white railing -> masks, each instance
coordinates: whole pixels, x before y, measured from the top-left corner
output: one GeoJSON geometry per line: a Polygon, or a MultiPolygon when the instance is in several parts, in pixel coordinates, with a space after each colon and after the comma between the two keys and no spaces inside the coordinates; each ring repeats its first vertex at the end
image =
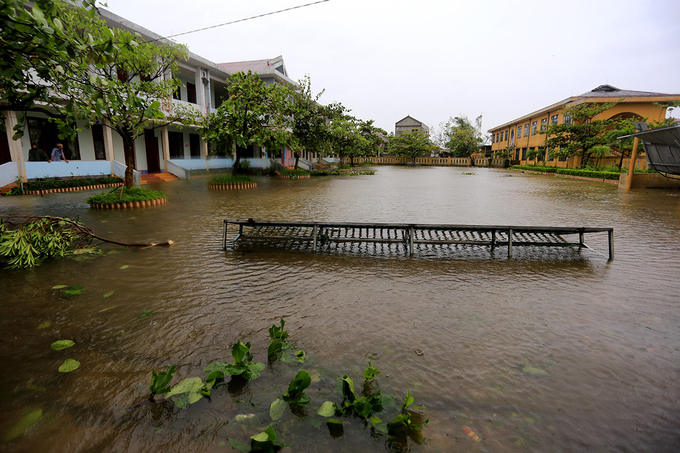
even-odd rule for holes
{"type": "Polygon", "coordinates": [[[210,169],[227,168],[231,168],[235,160],[231,158],[221,157],[211,157],[207,162],[209,170],[210,169]]]}
{"type": "Polygon", "coordinates": [[[185,179],[186,180],[190,179],[190,171],[184,168],[174,161],[168,159],[167,163],[167,167],[169,172],[174,175],[181,179],[185,179]]]}
{"type": "MultiPolygon", "coordinates": [[[[124,179],[125,177],[125,172],[127,168],[125,165],[117,161],[113,161],[112,166],[113,174],[124,179]]],[[[133,169],[133,183],[136,187],[141,185],[141,173],[133,169]]]]}
{"type": "Polygon", "coordinates": [[[205,110],[204,107],[197,104],[175,99],[173,99],[173,108],[175,104],[176,105],[181,105],[195,110],[201,114],[205,114],[205,110]]]}
{"type": "Polygon", "coordinates": [[[16,162],[7,162],[7,163],[0,165],[0,187],[10,184],[16,181],[18,177],[18,167],[16,162]]]}
{"type": "Polygon", "coordinates": [[[26,162],[25,165],[27,179],[58,177],[85,176],[106,175],[110,175],[111,171],[111,166],[109,161],[76,161],[72,160],[68,162],[26,162]]]}

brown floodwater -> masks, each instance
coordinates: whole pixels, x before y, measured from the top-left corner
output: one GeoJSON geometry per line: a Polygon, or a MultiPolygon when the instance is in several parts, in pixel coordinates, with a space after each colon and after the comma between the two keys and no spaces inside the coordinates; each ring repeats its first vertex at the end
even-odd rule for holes
{"type": "MultiPolygon", "coordinates": [[[[104,245],[100,253],[49,262],[30,270],[0,270],[0,452],[60,452],[231,451],[229,438],[244,442],[270,425],[269,407],[300,368],[314,376],[305,411],[286,412],[276,427],[277,435],[294,452],[423,451],[535,452],[572,451],[672,452],[680,449],[680,193],[653,189],[626,194],[610,185],[487,169],[379,167],[376,175],[285,180],[259,178],[256,190],[208,191],[205,178],[154,186],[169,193],[167,206],[131,211],[91,211],[83,200],[93,192],[1,198],[0,215],[57,215],[78,218],[102,236],[132,242],[174,240],[175,246],[133,250],[104,245]],[[464,249],[444,257],[247,250],[221,250],[222,219],[250,217],[254,219],[614,227],[616,258],[611,262],[591,251],[526,251],[508,261],[503,253],[464,249]],[[267,363],[268,328],[284,316],[293,343],[307,352],[305,364],[275,363],[267,366],[261,377],[246,384],[232,380],[212,390],[212,395],[182,410],[167,402],[140,404],[147,396],[152,372],[174,364],[179,368],[173,381],[206,374],[202,368],[214,361],[231,362],[230,347],[238,340],[251,341],[255,360],[267,363]],[[429,421],[419,438],[394,439],[374,433],[359,418],[345,418],[344,435],[334,438],[316,413],[323,400],[341,401],[335,392],[335,380],[348,372],[359,385],[370,354],[381,373],[376,380],[383,393],[404,396],[408,388],[429,421]],[[84,285],[82,295],[63,295],[54,285],[84,285]],[[57,370],[67,357],[81,362],[77,370],[63,374],[57,370]],[[16,428],[23,416],[42,414],[29,430],[16,428]],[[64,338],[75,341],[74,347],[56,352],[49,345],[64,338]],[[463,430],[472,431],[481,439],[477,442],[463,430]]],[[[607,253],[606,235],[585,238],[596,251],[607,253]]]]}

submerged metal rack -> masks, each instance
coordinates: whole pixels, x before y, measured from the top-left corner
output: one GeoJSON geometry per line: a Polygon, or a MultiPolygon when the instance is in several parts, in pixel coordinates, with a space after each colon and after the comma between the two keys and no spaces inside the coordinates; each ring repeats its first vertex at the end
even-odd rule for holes
{"type": "Polygon", "coordinates": [[[407,224],[340,222],[258,221],[253,219],[233,220],[226,219],[224,223],[223,238],[223,249],[235,248],[238,243],[245,242],[263,245],[275,245],[281,247],[293,247],[316,252],[335,244],[378,244],[403,248],[406,254],[412,256],[418,247],[441,246],[475,246],[488,247],[492,250],[498,247],[507,247],[507,258],[513,258],[513,247],[556,247],[587,248],[593,250],[583,241],[586,233],[608,233],[609,261],[614,258],[613,228],[564,227],[515,226],[448,225],[444,224],[407,224]],[[579,237],[576,241],[568,241],[562,237],[572,235],[579,237]]]}

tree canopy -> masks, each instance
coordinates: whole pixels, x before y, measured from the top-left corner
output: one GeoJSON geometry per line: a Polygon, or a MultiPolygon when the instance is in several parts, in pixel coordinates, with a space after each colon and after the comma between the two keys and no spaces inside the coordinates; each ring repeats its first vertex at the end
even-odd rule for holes
{"type": "Polygon", "coordinates": [[[241,150],[255,144],[263,146],[274,147],[292,146],[293,142],[289,131],[292,109],[290,98],[291,93],[288,87],[276,84],[268,85],[255,73],[248,71],[233,74],[227,81],[229,95],[218,108],[204,120],[202,132],[203,138],[212,144],[213,150],[217,150],[221,146],[229,155],[236,146],[236,157],[234,168],[238,170],[241,157],[241,150]]]}
{"type": "Polygon", "coordinates": [[[474,124],[464,115],[454,118],[450,118],[443,127],[441,140],[444,147],[450,150],[455,157],[468,157],[478,150],[483,141],[482,133],[481,129],[482,119],[481,115],[476,118],[474,124]]]}
{"type": "MultiPolygon", "coordinates": [[[[68,29],[72,22],[81,18],[94,20],[98,14],[94,0],[83,0],[80,7],[57,0],[35,0],[29,9],[24,0],[4,0],[0,12],[0,111],[40,112],[51,117],[61,117],[67,127],[61,131],[64,136],[76,134],[73,127],[76,117],[72,107],[72,99],[63,96],[56,86],[57,80],[69,67],[85,73],[89,64],[105,64],[113,61],[115,44],[111,34],[94,34],[86,33],[75,36],[69,33],[68,29]]],[[[24,122],[16,126],[14,139],[23,136],[24,122]]]]}
{"type": "Polygon", "coordinates": [[[555,124],[551,124],[544,130],[539,132],[546,135],[545,146],[554,157],[568,158],[580,154],[582,158],[580,166],[585,167],[594,153],[601,153],[603,149],[601,146],[606,144],[605,131],[616,127],[617,119],[593,119],[598,115],[612,108],[618,102],[611,102],[600,104],[585,103],[564,107],[562,113],[564,118],[571,118],[571,121],[555,124]]]}
{"type": "Polygon", "coordinates": [[[436,146],[431,143],[428,135],[422,131],[408,131],[395,136],[390,136],[387,147],[390,154],[401,156],[407,156],[412,158],[414,162],[417,157],[421,157],[430,153],[437,148],[436,146]]]}

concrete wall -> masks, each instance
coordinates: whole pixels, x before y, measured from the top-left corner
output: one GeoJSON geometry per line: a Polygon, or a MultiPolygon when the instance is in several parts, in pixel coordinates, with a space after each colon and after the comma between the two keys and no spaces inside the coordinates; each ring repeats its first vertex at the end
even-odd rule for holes
{"type": "MultiPolygon", "coordinates": [[[[633,175],[633,180],[631,188],[636,189],[647,188],[670,189],[680,189],[680,178],[677,179],[664,177],[663,175],[654,173],[637,173],[633,175]]],[[[620,177],[619,182],[619,188],[625,189],[628,179],[628,174],[623,173],[620,177]]]]}

